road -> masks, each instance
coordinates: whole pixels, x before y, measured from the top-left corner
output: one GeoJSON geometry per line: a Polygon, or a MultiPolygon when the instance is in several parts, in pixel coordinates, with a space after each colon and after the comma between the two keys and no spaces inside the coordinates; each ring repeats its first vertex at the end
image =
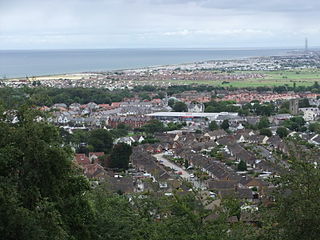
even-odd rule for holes
{"type": "Polygon", "coordinates": [[[163,165],[172,169],[176,171],[176,172],[180,172],[183,174],[179,175],[179,176],[184,179],[192,183],[195,188],[203,188],[204,186],[203,184],[194,177],[195,178],[191,178],[191,174],[174,163],[163,157],[164,154],[162,153],[153,155],[159,162],[161,161],[163,165]]]}

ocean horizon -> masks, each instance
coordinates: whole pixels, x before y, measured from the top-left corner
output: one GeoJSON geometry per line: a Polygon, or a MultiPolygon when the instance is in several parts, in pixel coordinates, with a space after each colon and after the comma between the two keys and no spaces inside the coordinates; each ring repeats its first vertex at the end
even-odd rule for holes
{"type": "Polygon", "coordinates": [[[213,60],[234,60],[253,57],[261,57],[285,55],[290,51],[297,49],[254,48],[236,49],[208,49],[193,48],[169,49],[159,48],[145,49],[141,48],[139,49],[73,49],[51,50],[0,50],[0,78],[14,78],[51,75],[60,74],[90,72],[98,72],[142,68],[147,67],[169,65],[190,63],[213,60]]]}

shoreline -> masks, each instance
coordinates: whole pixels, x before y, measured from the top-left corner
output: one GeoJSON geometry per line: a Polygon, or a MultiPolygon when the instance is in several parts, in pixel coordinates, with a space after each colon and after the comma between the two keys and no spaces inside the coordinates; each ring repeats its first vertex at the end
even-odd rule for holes
{"type": "MultiPolygon", "coordinates": [[[[110,73],[120,71],[122,72],[127,71],[140,71],[152,69],[171,67],[177,67],[175,68],[183,67],[188,65],[201,64],[209,62],[215,62],[228,61],[232,62],[237,61],[241,61],[249,59],[266,58],[278,56],[285,56],[294,54],[301,50],[293,49],[284,49],[262,48],[259,49],[255,48],[250,49],[238,49],[234,50],[230,49],[229,50],[215,49],[201,49],[199,50],[227,51],[231,52],[234,51],[263,50],[283,50],[283,53],[275,53],[271,55],[249,56],[234,56],[228,57],[227,54],[225,60],[223,57],[215,59],[213,58],[209,60],[204,59],[204,60],[187,61],[178,63],[158,64],[154,64],[150,63],[150,65],[145,64],[144,66],[130,67],[112,67],[109,69],[106,68],[101,70],[77,71],[63,72],[63,71],[56,73],[37,74],[33,75],[21,74],[21,76],[13,77],[3,77],[7,81],[14,81],[25,80],[26,78],[33,79],[31,78],[39,79],[46,78],[53,79],[62,78],[67,76],[80,75],[84,76],[97,74],[110,73]]],[[[188,51],[197,50],[199,49],[186,49],[188,51]]],[[[179,49],[169,49],[172,50],[181,50],[179,49]]],[[[46,50],[38,50],[41,51],[48,51],[46,50]]],[[[4,76],[7,74],[3,74],[4,76]]],[[[33,51],[29,50],[31,52],[33,51]]]]}

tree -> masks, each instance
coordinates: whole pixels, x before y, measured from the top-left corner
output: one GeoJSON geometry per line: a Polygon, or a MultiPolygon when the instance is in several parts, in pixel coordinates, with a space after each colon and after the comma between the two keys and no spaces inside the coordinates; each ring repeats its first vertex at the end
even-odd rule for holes
{"type": "Polygon", "coordinates": [[[93,130],[89,133],[88,142],[89,145],[93,146],[94,151],[99,152],[103,152],[108,153],[112,148],[113,144],[113,140],[111,135],[108,130],[102,129],[95,129],[97,130],[93,130]]]}
{"type": "Polygon", "coordinates": [[[110,167],[113,168],[124,169],[124,170],[128,169],[129,161],[129,159],[132,153],[132,147],[127,144],[123,143],[119,143],[114,146],[112,152],[110,156],[110,167]]]}
{"type": "Polygon", "coordinates": [[[289,132],[287,129],[288,128],[282,127],[278,127],[276,132],[279,136],[280,138],[284,138],[288,136],[289,132]]]}
{"type": "Polygon", "coordinates": [[[141,100],[149,100],[150,101],[151,100],[150,96],[146,93],[141,93],[139,96],[141,100]]]}
{"type": "Polygon", "coordinates": [[[261,117],[261,118],[257,125],[258,129],[268,128],[270,127],[270,123],[268,118],[265,116],[261,117]]]}
{"type": "Polygon", "coordinates": [[[168,101],[168,107],[169,105],[172,109],[176,101],[174,100],[176,99],[170,98],[168,101]]]}
{"type": "Polygon", "coordinates": [[[26,107],[24,107],[15,112],[19,122],[15,123],[6,120],[9,116],[1,112],[0,117],[0,232],[1,238],[10,240],[29,239],[91,239],[91,226],[90,219],[94,217],[93,213],[86,195],[89,189],[89,183],[79,172],[72,162],[73,154],[70,148],[63,145],[58,129],[44,121],[36,121],[41,113],[26,107]]]}
{"type": "Polygon", "coordinates": [[[273,114],[275,110],[275,106],[271,103],[267,104],[254,104],[255,112],[257,115],[268,116],[269,116],[273,114]]]}
{"type": "Polygon", "coordinates": [[[150,120],[147,124],[142,127],[142,128],[146,133],[153,134],[156,132],[160,132],[164,131],[165,128],[163,123],[161,121],[154,119],[152,120],[150,120]]]}
{"type": "Polygon", "coordinates": [[[320,132],[320,122],[314,122],[316,123],[311,123],[309,126],[309,131],[314,132],[319,134],[320,132]]]}
{"type": "Polygon", "coordinates": [[[173,107],[173,111],[178,112],[187,112],[188,110],[188,109],[187,105],[183,102],[176,102],[173,107]]]}
{"type": "Polygon", "coordinates": [[[305,123],[305,119],[304,121],[303,117],[297,116],[296,117],[292,117],[291,119],[284,121],[283,126],[293,131],[304,131],[307,129],[304,127],[305,123]]]}
{"type": "Polygon", "coordinates": [[[311,106],[309,102],[308,98],[303,98],[303,99],[299,101],[299,108],[306,108],[311,106]]]}
{"type": "Polygon", "coordinates": [[[217,121],[211,121],[209,125],[209,129],[212,131],[219,129],[219,127],[217,123],[215,122],[217,121]]]}
{"type": "Polygon", "coordinates": [[[274,215],[273,225],[280,237],[276,239],[291,240],[306,240],[317,239],[320,233],[320,216],[319,214],[320,204],[319,200],[320,192],[319,186],[320,182],[320,172],[319,165],[315,165],[306,153],[302,153],[300,158],[290,161],[291,165],[290,167],[291,171],[281,176],[276,183],[277,186],[276,203],[275,207],[269,211],[274,215]]]}
{"type": "Polygon", "coordinates": [[[264,128],[262,129],[260,129],[260,135],[262,135],[270,137],[272,136],[272,133],[270,129],[264,128]]]}
{"type": "Polygon", "coordinates": [[[226,119],[222,122],[221,127],[222,129],[227,130],[229,129],[230,125],[229,126],[229,121],[226,119]]]}
{"type": "Polygon", "coordinates": [[[238,171],[247,171],[247,166],[245,161],[241,160],[238,165],[237,168],[238,171]]]}

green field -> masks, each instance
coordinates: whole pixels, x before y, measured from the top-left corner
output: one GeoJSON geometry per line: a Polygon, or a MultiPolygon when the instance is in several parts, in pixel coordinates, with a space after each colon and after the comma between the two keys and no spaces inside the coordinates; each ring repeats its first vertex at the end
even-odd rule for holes
{"type": "Polygon", "coordinates": [[[309,86],[313,85],[315,81],[320,81],[320,69],[304,69],[302,70],[292,70],[284,71],[286,70],[278,71],[257,71],[235,72],[230,74],[243,73],[260,73],[265,75],[265,77],[256,79],[236,80],[231,81],[227,80],[220,80],[222,81],[217,80],[213,81],[203,80],[168,80],[164,82],[176,85],[192,84],[207,85],[221,86],[230,87],[259,87],[266,86],[268,87],[286,85],[291,86],[295,83],[297,87],[300,86],[309,86]],[[229,83],[225,83],[224,81],[229,81],[229,83]]]}

